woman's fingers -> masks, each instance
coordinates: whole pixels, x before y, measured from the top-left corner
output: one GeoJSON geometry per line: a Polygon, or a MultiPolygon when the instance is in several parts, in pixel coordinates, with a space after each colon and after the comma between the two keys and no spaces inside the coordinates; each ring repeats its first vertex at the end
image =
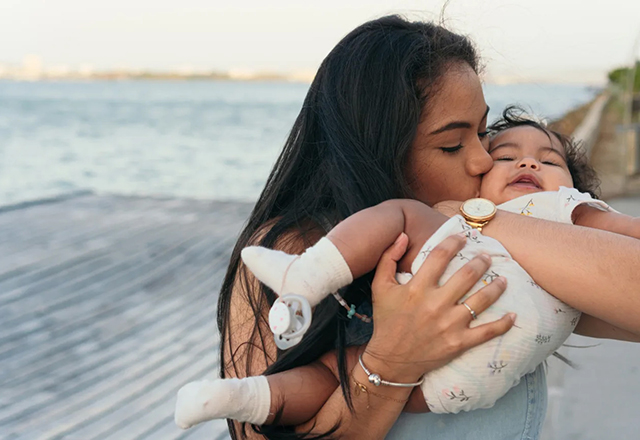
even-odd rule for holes
{"type": "Polygon", "coordinates": [[[382,255],[378,263],[372,285],[372,293],[380,288],[384,288],[385,285],[396,285],[398,284],[395,278],[397,263],[402,257],[406,251],[408,244],[408,237],[405,233],[401,233],[396,240],[382,255]]]}
{"type": "Polygon", "coordinates": [[[411,282],[413,284],[417,284],[424,287],[437,286],[442,275],[454,256],[463,248],[466,243],[466,238],[459,235],[453,235],[445,239],[430,251],[422,265],[414,276],[411,282]]]}
{"type": "Polygon", "coordinates": [[[466,350],[488,341],[509,331],[515,322],[516,316],[514,313],[510,313],[495,321],[480,325],[474,328],[468,330],[464,339],[465,340],[466,350]]]}
{"type": "MultiPolygon", "coordinates": [[[[503,277],[498,277],[494,281],[471,296],[464,301],[469,308],[477,315],[479,315],[483,312],[497,300],[506,289],[506,279],[503,277]]],[[[473,315],[462,303],[460,308],[459,306],[460,313],[467,315],[470,320],[473,319],[473,315]]]]}
{"type": "Polygon", "coordinates": [[[491,265],[491,258],[487,255],[483,254],[475,257],[468,262],[453,274],[450,279],[446,282],[444,286],[451,302],[456,303],[466,294],[467,294],[478,281],[481,280],[491,265]]]}

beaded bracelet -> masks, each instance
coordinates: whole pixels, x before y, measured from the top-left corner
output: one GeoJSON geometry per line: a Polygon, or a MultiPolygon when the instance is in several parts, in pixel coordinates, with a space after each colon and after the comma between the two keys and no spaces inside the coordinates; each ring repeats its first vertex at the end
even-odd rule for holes
{"type": "Polygon", "coordinates": [[[349,305],[337,291],[333,293],[334,298],[347,310],[347,317],[350,319],[355,316],[358,319],[366,323],[372,322],[372,318],[366,315],[363,315],[356,312],[356,308],[354,304],[349,305]]]}

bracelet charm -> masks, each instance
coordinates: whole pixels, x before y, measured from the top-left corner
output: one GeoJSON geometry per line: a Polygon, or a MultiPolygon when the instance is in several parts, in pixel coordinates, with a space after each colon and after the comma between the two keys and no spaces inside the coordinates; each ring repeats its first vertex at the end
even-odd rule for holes
{"type": "Polygon", "coordinates": [[[379,374],[373,373],[367,369],[364,363],[362,357],[362,353],[359,356],[359,363],[361,367],[365,373],[368,377],[368,381],[372,384],[377,387],[381,385],[389,386],[402,387],[413,387],[421,385],[424,380],[423,376],[418,382],[410,383],[399,383],[387,381],[382,379],[379,374]]]}
{"type": "Polygon", "coordinates": [[[376,387],[381,385],[382,381],[381,377],[377,374],[373,373],[368,376],[368,378],[369,382],[376,386],[376,387]]]}

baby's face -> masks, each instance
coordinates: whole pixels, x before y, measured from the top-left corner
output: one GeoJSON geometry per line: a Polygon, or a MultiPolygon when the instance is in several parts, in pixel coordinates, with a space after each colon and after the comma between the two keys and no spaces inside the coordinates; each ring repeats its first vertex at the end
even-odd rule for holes
{"type": "Polygon", "coordinates": [[[493,168],[483,176],[480,192],[480,196],[499,204],[529,193],[545,191],[557,191],[560,186],[573,187],[573,181],[566,162],[564,150],[559,140],[534,127],[522,126],[505,130],[497,134],[490,142],[489,152],[494,161],[493,168]]]}

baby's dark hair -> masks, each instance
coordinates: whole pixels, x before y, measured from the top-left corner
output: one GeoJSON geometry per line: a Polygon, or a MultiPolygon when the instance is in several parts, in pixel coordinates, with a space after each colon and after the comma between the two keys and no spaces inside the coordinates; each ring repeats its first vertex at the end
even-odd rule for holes
{"type": "Polygon", "coordinates": [[[551,136],[555,137],[561,144],[565,153],[567,165],[576,189],[581,192],[588,193],[593,197],[597,199],[600,191],[600,181],[594,168],[590,165],[585,152],[580,143],[576,141],[571,137],[551,129],[545,124],[536,120],[529,116],[525,110],[516,106],[509,106],[504,109],[502,117],[492,123],[488,128],[492,137],[502,131],[512,128],[524,126],[530,126],[543,131],[551,140],[551,136]]]}

